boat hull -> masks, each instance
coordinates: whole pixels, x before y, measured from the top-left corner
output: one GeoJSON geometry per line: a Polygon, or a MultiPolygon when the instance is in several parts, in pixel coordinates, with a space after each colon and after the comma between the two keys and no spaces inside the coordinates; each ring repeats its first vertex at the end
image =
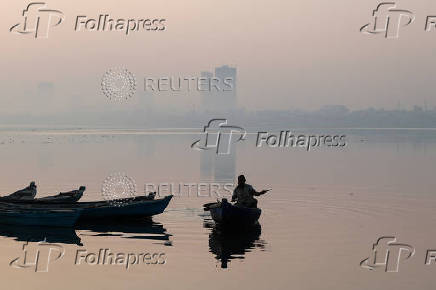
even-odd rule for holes
{"type": "Polygon", "coordinates": [[[116,203],[107,201],[67,203],[61,204],[57,204],[38,202],[32,202],[26,203],[22,202],[16,203],[0,202],[0,223],[22,225],[60,226],[71,226],[75,224],[78,219],[85,220],[112,218],[127,218],[150,217],[162,213],[168,205],[173,196],[167,196],[163,198],[150,200],[142,197],[118,200],[117,199],[116,203]]]}
{"type": "Polygon", "coordinates": [[[227,202],[223,202],[219,207],[210,208],[210,211],[212,218],[216,223],[230,226],[251,225],[255,224],[258,220],[261,214],[261,209],[257,208],[251,208],[237,207],[227,202]]]}
{"type": "Polygon", "coordinates": [[[118,205],[114,205],[106,202],[105,205],[93,207],[91,206],[87,206],[87,203],[78,203],[83,210],[79,220],[83,220],[97,218],[115,218],[113,217],[126,218],[149,217],[160,214],[165,210],[173,196],[167,196],[161,199],[151,200],[147,200],[134,202],[118,205]]]}
{"type": "Polygon", "coordinates": [[[75,224],[78,219],[80,215],[81,210],[79,208],[78,210],[56,211],[35,210],[15,211],[0,211],[0,223],[9,225],[32,226],[39,226],[62,227],[71,227],[75,224]]]}

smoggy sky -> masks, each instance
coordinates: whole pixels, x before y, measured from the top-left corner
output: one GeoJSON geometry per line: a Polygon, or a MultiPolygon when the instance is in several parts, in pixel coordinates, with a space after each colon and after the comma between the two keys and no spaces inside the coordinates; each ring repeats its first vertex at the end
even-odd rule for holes
{"type": "MultiPolygon", "coordinates": [[[[21,11],[31,2],[23,1],[1,1],[0,33],[2,54],[0,58],[0,82],[2,89],[0,112],[26,112],[30,110],[54,111],[106,108],[110,102],[101,92],[100,83],[103,73],[111,67],[126,67],[136,75],[140,82],[146,76],[192,76],[225,64],[236,66],[238,71],[238,105],[249,109],[313,109],[330,104],[343,104],[353,109],[376,107],[397,108],[399,102],[403,108],[410,108],[413,104],[436,106],[436,90],[434,53],[436,46],[436,29],[430,32],[424,30],[427,15],[436,15],[436,2],[429,0],[397,1],[398,8],[412,11],[416,18],[412,24],[402,28],[398,39],[386,39],[381,35],[367,35],[359,32],[360,27],[372,20],[372,12],[380,2],[369,0],[289,0],[227,0],[93,1],[59,1],[51,0],[46,2],[49,8],[63,11],[65,18],[64,22],[50,30],[48,39],[36,39],[29,35],[21,35],[9,32],[9,27],[22,21],[21,11]],[[99,14],[108,14],[113,18],[166,18],[166,30],[158,32],[138,31],[127,36],[121,32],[73,31],[76,15],[85,15],[89,18],[97,18],[99,14]],[[38,97],[37,87],[39,82],[53,82],[55,89],[52,97],[38,97]]],[[[200,106],[201,100],[198,94],[165,94],[154,96],[154,102],[163,108],[184,110],[200,106]]],[[[126,107],[139,103],[136,99],[126,107]]],[[[138,92],[134,98],[142,98],[138,92]]]]}

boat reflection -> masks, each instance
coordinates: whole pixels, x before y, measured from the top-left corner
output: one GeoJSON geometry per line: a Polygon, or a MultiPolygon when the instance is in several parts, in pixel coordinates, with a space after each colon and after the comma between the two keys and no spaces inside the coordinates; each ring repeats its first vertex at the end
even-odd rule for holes
{"type": "Polygon", "coordinates": [[[209,235],[209,251],[214,254],[216,259],[221,262],[221,268],[227,268],[230,261],[234,259],[244,259],[247,252],[251,252],[253,249],[258,248],[262,250],[265,248],[266,242],[260,239],[261,231],[261,225],[257,223],[258,224],[241,229],[242,228],[236,229],[222,228],[217,225],[211,220],[204,220],[204,227],[211,229],[211,233],[209,235]]]}
{"type": "Polygon", "coordinates": [[[24,226],[0,225],[0,236],[12,238],[16,241],[25,242],[39,242],[44,241],[50,243],[75,244],[81,246],[82,246],[81,240],[74,229],[72,228],[46,227],[24,226]]]}
{"type": "Polygon", "coordinates": [[[119,237],[129,239],[136,239],[151,240],[158,244],[162,244],[166,246],[172,246],[172,242],[170,238],[172,235],[168,233],[162,224],[154,222],[152,219],[130,220],[124,220],[107,220],[89,221],[77,224],[74,228],[44,227],[24,226],[0,225],[0,236],[11,238],[16,241],[25,242],[40,242],[42,241],[50,243],[73,244],[83,246],[82,239],[87,236],[102,237],[106,236],[119,237]]]}
{"type": "Polygon", "coordinates": [[[170,240],[171,234],[169,234],[162,224],[155,222],[150,218],[146,219],[130,219],[126,220],[120,219],[115,219],[92,221],[88,221],[80,222],[75,228],[81,231],[81,236],[114,236],[129,239],[134,239],[151,240],[155,242],[155,244],[162,244],[166,246],[172,246],[172,241],[170,240]]]}

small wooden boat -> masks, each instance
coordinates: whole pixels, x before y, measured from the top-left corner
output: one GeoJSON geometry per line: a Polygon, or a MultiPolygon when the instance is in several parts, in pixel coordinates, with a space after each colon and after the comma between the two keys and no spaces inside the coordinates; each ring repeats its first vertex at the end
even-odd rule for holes
{"type": "Polygon", "coordinates": [[[74,204],[83,210],[80,218],[81,220],[88,219],[112,218],[116,217],[123,218],[133,218],[150,217],[162,213],[168,205],[173,196],[172,195],[157,199],[150,199],[146,196],[127,199],[122,199],[113,201],[87,202],[81,202],[74,204]]]}
{"type": "Polygon", "coordinates": [[[52,209],[48,210],[44,209],[26,209],[6,208],[2,207],[0,210],[0,223],[3,224],[13,225],[28,226],[39,226],[62,227],[70,227],[74,225],[80,216],[81,209],[71,209],[67,210],[63,209],[52,209]]]}
{"type": "Polygon", "coordinates": [[[57,195],[34,199],[36,193],[36,189],[33,195],[27,194],[23,196],[22,191],[27,192],[30,191],[25,189],[16,192],[8,196],[0,197],[0,202],[21,203],[44,203],[48,204],[55,203],[71,203],[76,202],[82,197],[84,192],[87,188],[85,186],[81,186],[78,190],[74,190],[67,192],[62,192],[57,195]]]}
{"type": "Polygon", "coordinates": [[[223,199],[222,201],[214,204],[208,204],[207,209],[210,211],[212,219],[219,224],[231,226],[250,225],[255,224],[258,220],[261,214],[261,209],[257,208],[253,208],[239,207],[235,206],[223,199]]]}
{"type": "Polygon", "coordinates": [[[35,202],[48,203],[71,203],[76,202],[82,197],[84,192],[87,188],[85,186],[81,186],[78,190],[73,190],[69,192],[62,192],[57,195],[40,198],[34,200],[35,202]]]}
{"type": "Polygon", "coordinates": [[[1,197],[1,199],[14,200],[21,200],[26,201],[33,200],[37,192],[37,188],[35,184],[36,183],[32,181],[29,186],[23,189],[17,191],[7,196],[3,197],[1,197]]]}
{"type": "Polygon", "coordinates": [[[127,218],[148,217],[162,213],[168,205],[173,195],[158,199],[153,199],[149,196],[141,196],[130,198],[120,199],[108,201],[84,202],[66,203],[54,203],[41,201],[35,201],[23,202],[25,201],[13,202],[0,200],[0,217],[3,210],[4,209],[12,211],[29,210],[51,211],[52,210],[80,210],[80,219],[83,220],[90,219],[113,218],[127,218]]]}

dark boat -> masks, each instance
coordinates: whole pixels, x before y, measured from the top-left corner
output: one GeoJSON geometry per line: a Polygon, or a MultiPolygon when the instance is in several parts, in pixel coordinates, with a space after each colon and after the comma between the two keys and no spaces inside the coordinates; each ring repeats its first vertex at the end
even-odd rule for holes
{"type": "Polygon", "coordinates": [[[36,209],[16,208],[4,207],[3,205],[0,209],[0,223],[3,224],[13,225],[34,226],[66,227],[70,227],[74,225],[80,216],[82,209],[36,209]]]}
{"type": "Polygon", "coordinates": [[[78,190],[74,190],[67,192],[62,192],[57,195],[34,199],[36,192],[36,190],[33,195],[26,194],[30,190],[25,189],[14,193],[8,196],[0,197],[0,202],[21,203],[43,203],[47,204],[58,203],[71,203],[76,202],[82,197],[84,192],[87,188],[85,186],[81,186],[78,190]],[[26,193],[23,197],[23,190],[26,193]]]}
{"type": "Polygon", "coordinates": [[[146,197],[138,197],[127,199],[121,199],[113,201],[87,202],[80,202],[73,205],[75,205],[82,209],[82,213],[80,217],[81,220],[88,219],[112,218],[116,217],[121,218],[135,218],[150,217],[162,213],[168,205],[173,196],[172,195],[157,199],[149,199],[146,197]]]}
{"type": "Polygon", "coordinates": [[[3,197],[0,198],[0,199],[11,200],[21,200],[26,201],[33,200],[37,192],[37,188],[34,181],[32,181],[29,186],[23,189],[17,191],[7,196],[3,197]]]}
{"type": "Polygon", "coordinates": [[[58,195],[45,197],[36,199],[35,201],[37,202],[50,203],[69,203],[76,202],[82,197],[84,192],[87,188],[85,186],[81,186],[78,190],[73,190],[69,192],[62,192],[58,194],[58,195]]]}
{"type": "Polygon", "coordinates": [[[261,214],[261,209],[257,208],[253,208],[239,207],[235,206],[223,199],[222,201],[214,204],[209,204],[207,208],[210,211],[212,219],[217,223],[223,225],[232,226],[251,225],[255,224],[258,220],[261,214]]]}
{"type": "Polygon", "coordinates": [[[107,201],[64,203],[59,203],[45,202],[40,200],[32,201],[26,201],[13,202],[0,200],[0,216],[6,210],[13,212],[36,210],[41,212],[55,210],[68,210],[72,211],[76,210],[80,210],[80,220],[92,219],[113,218],[129,218],[148,217],[162,213],[168,205],[173,195],[158,199],[153,199],[148,196],[143,196],[107,201]]]}

